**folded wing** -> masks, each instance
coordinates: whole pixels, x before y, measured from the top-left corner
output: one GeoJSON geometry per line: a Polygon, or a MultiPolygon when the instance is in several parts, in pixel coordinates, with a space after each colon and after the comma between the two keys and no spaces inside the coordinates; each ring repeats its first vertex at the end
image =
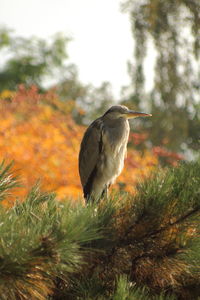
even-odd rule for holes
{"type": "Polygon", "coordinates": [[[102,148],[102,134],[103,124],[101,120],[101,118],[95,120],[88,128],[85,133],[82,141],[79,156],[79,170],[81,181],[83,187],[84,193],[84,197],[86,198],[90,196],[92,188],[92,184],[94,180],[96,173],[97,169],[96,168],[102,148]]]}

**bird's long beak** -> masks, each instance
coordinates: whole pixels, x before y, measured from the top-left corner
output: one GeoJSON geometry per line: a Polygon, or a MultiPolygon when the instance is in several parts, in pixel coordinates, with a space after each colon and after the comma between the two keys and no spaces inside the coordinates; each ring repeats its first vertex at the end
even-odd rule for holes
{"type": "Polygon", "coordinates": [[[151,114],[144,113],[142,112],[138,112],[130,110],[126,113],[126,116],[129,120],[130,118],[143,117],[150,117],[153,115],[151,114]]]}

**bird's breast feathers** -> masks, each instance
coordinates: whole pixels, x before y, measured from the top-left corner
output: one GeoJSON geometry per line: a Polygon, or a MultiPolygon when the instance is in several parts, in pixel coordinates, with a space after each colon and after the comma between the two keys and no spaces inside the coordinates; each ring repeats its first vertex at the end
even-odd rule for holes
{"type": "Polygon", "coordinates": [[[102,141],[103,149],[102,154],[100,160],[100,164],[105,176],[111,180],[113,182],[115,179],[121,172],[123,168],[124,164],[124,158],[125,158],[128,139],[129,131],[129,126],[126,131],[120,132],[116,132],[116,129],[112,130],[104,130],[103,134],[102,135],[102,141]]]}

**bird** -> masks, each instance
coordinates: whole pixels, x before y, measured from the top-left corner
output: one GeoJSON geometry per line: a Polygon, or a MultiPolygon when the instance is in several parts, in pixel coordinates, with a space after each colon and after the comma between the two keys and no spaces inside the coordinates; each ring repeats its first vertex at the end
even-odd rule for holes
{"type": "Polygon", "coordinates": [[[126,156],[128,139],[129,137],[130,128],[128,120],[134,118],[152,116],[151,114],[134,111],[123,105],[113,105],[103,115],[92,122],[85,132],[80,146],[79,159],[79,173],[83,190],[83,192],[86,203],[97,201],[104,197],[107,197],[110,185],[114,183],[116,179],[120,174],[124,166],[124,160],[126,156]]]}

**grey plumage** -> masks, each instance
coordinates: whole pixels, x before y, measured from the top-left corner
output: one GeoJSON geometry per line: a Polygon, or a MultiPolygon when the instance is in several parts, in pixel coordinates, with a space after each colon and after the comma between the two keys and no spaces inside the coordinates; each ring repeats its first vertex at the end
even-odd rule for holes
{"type": "Polygon", "coordinates": [[[93,200],[98,200],[105,194],[107,194],[107,190],[121,172],[123,168],[129,134],[130,129],[128,119],[140,116],[151,116],[148,114],[131,111],[127,107],[119,105],[111,107],[103,116],[95,120],[87,129],[82,140],[79,155],[79,171],[84,194],[86,201],[93,200]]]}

